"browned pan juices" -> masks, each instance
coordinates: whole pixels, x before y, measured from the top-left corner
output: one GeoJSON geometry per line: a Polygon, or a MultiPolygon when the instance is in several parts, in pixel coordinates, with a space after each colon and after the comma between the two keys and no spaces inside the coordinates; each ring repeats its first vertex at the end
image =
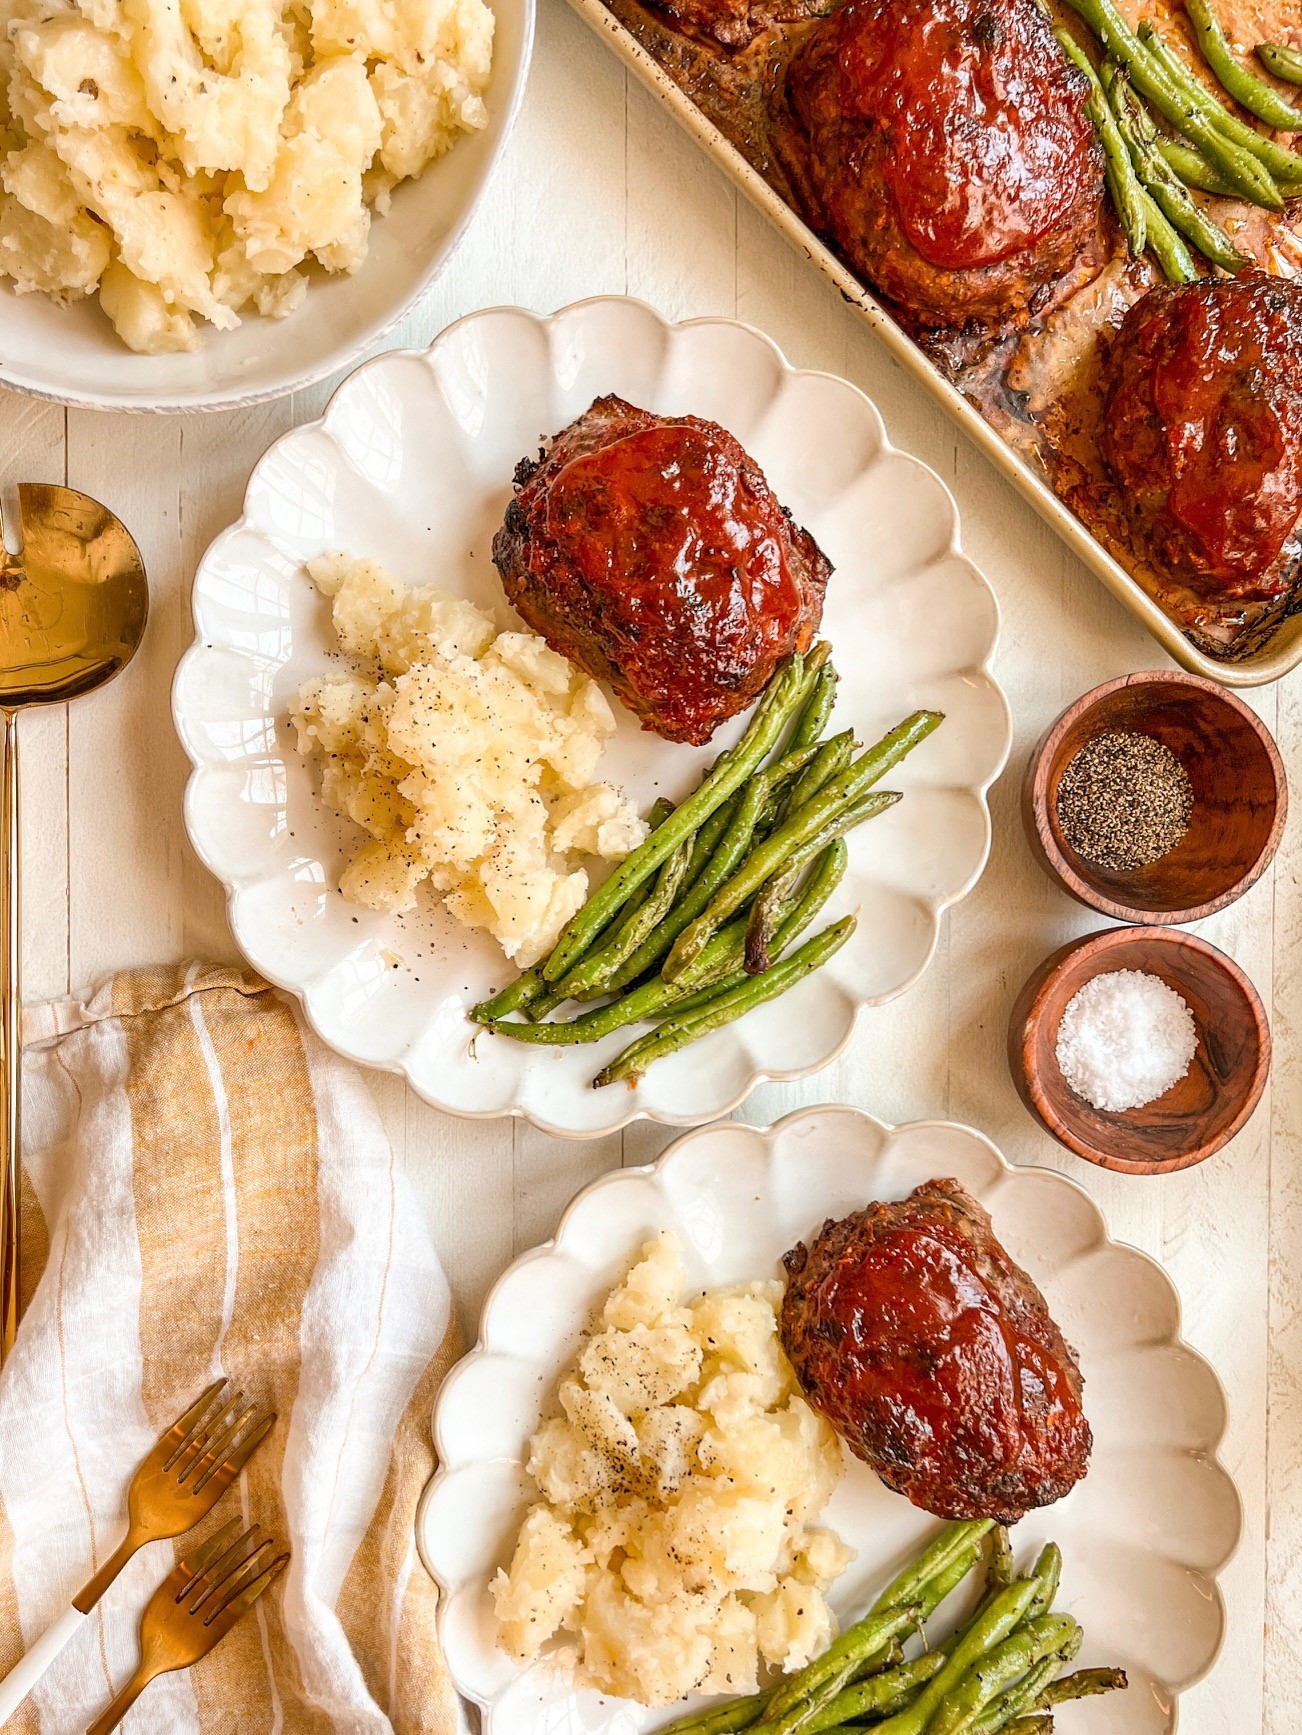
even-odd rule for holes
{"type": "MultiPolygon", "coordinates": [[[[879,295],[878,301],[951,386],[955,387],[1032,473],[1045,482],[1111,556],[1128,572],[1205,655],[1233,664],[1262,650],[1285,619],[1302,610],[1302,547],[1294,550],[1292,584],[1275,601],[1209,601],[1158,569],[1130,539],[1124,511],[1099,449],[1102,359],[1126,311],[1161,277],[1150,255],[1132,262],[1108,206],[1098,236],[1081,250],[1076,267],[1035,304],[1018,326],[995,330],[925,330],[879,295]]],[[[731,49],[675,25],[670,16],[635,0],[601,0],[607,10],[798,217],[808,222],[808,212],[784,167],[783,141],[793,128],[785,97],[787,63],[815,23],[771,24],[744,47],[731,49]]],[[[1302,276],[1302,200],[1275,215],[1241,202],[1198,197],[1243,253],[1277,276],[1302,276]]],[[[1296,0],[1219,0],[1218,13],[1232,42],[1302,41],[1302,28],[1291,18],[1296,0]]],[[[1205,70],[1181,7],[1162,0],[1116,0],[1132,25],[1149,18],[1190,67],[1201,72],[1223,101],[1234,107],[1205,70]]],[[[1054,6],[1055,16],[1087,41],[1087,32],[1065,8],[1054,6]]],[[[833,241],[819,237],[847,264],[833,241]]],[[[1296,98],[1296,91],[1279,82],[1279,90],[1296,98]]],[[[1301,149],[1302,132],[1291,139],[1301,149]]]]}

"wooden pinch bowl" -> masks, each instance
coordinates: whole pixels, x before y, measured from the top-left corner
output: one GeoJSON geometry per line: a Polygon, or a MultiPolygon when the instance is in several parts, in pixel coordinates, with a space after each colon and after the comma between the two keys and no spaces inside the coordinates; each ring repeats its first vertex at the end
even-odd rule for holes
{"type": "Polygon", "coordinates": [[[1009,1025],[1009,1058],[1013,1079],[1026,1106],[1045,1129],[1072,1152],[1104,1168],[1131,1174],[1154,1175],[1195,1166],[1220,1149],[1242,1129],[1260,1101],[1270,1067],[1271,1035],[1262,1002],[1250,980],[1230,958],[1197,936],[1157,926],[1108,929],[1071,942],[1053,954],[1033,973],[1016,1000],[1009,1025]],[[1114,1113],[1097,1110],[1069,1087],[1056,1058],[1059,1024],[1069,1002],[1086,983],[1104,972],[1141,970],[1158,976],[1181,996],[1194,1016],[1198,1046],[1185,1076],[1160,1098],[1140,1108],[1114,1113]]]}
{"type": "Polygon", "coordinates": [[[1287,817],[1287,780],[1277,746],[1263,723],[1240,698],[1210,681],[1175,670],[1134,674],[1094,688],[1062,713],[1032,753],[1023,784],[1021,811],[1032,849],[1048,873],[1080,902],[1118,921],[1183,925],[1201,920],[1237,900],[1260,878],[1276,852],[1287,817]],[[1192,784],[1193,810],[1187,834],[1170,853],[1146,867],[1121,873],[1087,861],[1069,846],[1058,823],[1058,789],[1066,766],[1088,741],[1111,730],[1142,733],[1160,740],[1179,758],[1192,784]]]}

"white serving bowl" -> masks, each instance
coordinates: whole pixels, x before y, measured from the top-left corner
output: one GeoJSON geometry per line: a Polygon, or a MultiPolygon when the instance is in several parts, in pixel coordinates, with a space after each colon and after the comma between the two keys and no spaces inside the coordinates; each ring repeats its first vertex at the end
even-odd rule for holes
{"type": "Polygon", "coordinates": [[[44,295],[17,295],[8,279],[0,280],[0,387],[75,406],[139,411],[188,412],[243,407],[289,394],[363,358],[407,314],[435,282],[481,201],[520,107],[533,43],[536,0],[489,0],[496,19],[492,78],[486,96],[489,120],[483,131],[465,136],[419,178],[396,189],[389,214],[373,223],[367,260],[352,278],[314,272],[304,303],[285,320],[247,315],[237,329],[222,334],[207,328],[204,345],[194,353],[151,357],[128,351],[93,297],[64,307],[44,295]]]}

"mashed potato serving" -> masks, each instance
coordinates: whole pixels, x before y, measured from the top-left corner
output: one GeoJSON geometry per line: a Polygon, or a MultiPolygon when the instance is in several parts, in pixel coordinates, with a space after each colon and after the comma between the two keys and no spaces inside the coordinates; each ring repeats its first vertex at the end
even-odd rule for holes
{"type": "Polygon", "coordinates": [[[335,553],[311,561],[308,570],[321,591],[333,597],[332,618],[339,643],[355,672],[309,681],[289,708],[302,754],[322,756],[321,798],[370,834],[343,871],[340,890],[353,903],[389,913],[410,910],[424,884],[464,923],[489,930],[522,966],[542,958],[588,894],[588,874],[571,859],[583,855],[622,860],[648,833],[631,804],[609,784],[593,781],[604,743],[616,724],[602,689],[530,632],[499,632],[491,615],[436,587],[407,589],[376,563],[335,553]]]}
{"type": "Polygon", "coordinates": [[[150,354],[198,348],[203,325],[231,329],[246,309],[280,317],[298,305],[307,289],[306,265],[351,274],[365,259],[372,212],[384,212],[392,188],[447,151],[464,132],[484,127],[494,20],[483,0],[0,0],[0,272],[20,290],[68,299],[95,294],[127,346],[150,354]]]}
{"type": "Polygon", "coordinates": [[[803,1400],[778,1338],[781,1283],[756,1283],[685,1298],[680,1245],[668,1234],[646,1246],[622,1284],[610,1294],[558,1389],[560,1411],[533,1436],[528,1468],[541,1496],[523,1521],[509,1569],[498,1573],[492,1589],[503,1645],[517,1660],[530,1660],[557,1634],[573,1641],[582,1683],[651,1706],[665,1706],[689,1693],[754,1693],[760,1661],[793,1672],[826,1647],[836,1630],[824,1593],[852,1554],[831,1532],[813,1524],[843,1474],[837,1437],[803,1400]]]}

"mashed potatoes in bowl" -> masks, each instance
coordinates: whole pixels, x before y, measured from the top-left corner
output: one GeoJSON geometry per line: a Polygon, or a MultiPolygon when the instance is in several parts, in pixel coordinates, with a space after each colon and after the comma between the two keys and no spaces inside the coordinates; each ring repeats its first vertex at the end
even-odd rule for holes
{"type": "Polygon", "coordinates": [[[531,0],[165,0],[0,0],[0,384],[73,403],[143,409],[192,409],[251,403],[295,389],[354,359],[383,335],[431,283],[480,198],[518,106],[532,34],[531,0]]]}

